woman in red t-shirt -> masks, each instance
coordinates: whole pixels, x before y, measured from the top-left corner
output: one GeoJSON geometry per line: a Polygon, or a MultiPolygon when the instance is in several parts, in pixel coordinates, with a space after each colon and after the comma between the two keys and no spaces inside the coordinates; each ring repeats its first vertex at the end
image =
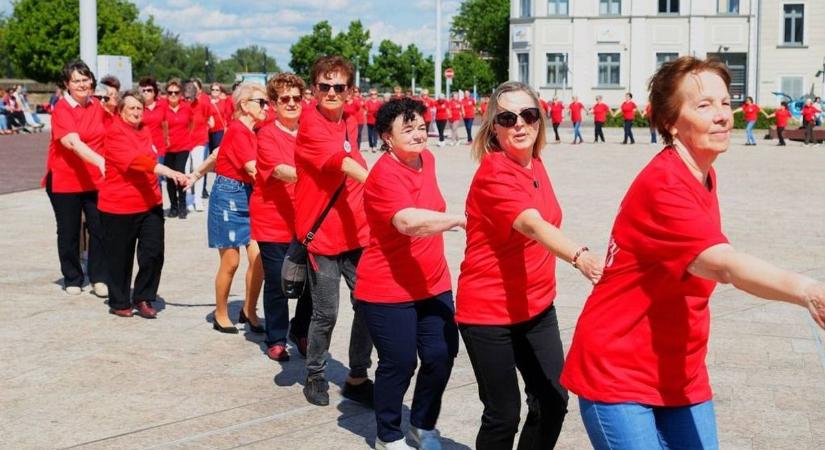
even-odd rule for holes
{"type": "MultiPolygon", "coordinates": [[[[182,100],[183,88],[179,79],[170,79],[166,86],[167,97],[164,122],[166,154],[164,158],[164,165],[178,172],[184,172],[189,158],[189,154],[192,148],[191,134],[192,124],[192,111],[190,105],[182,100]]],[[[167,191],[170,202],[170,207],[167,217],[178,217],[184,220],[187,216],[186,191],[172,180],[167,180],[167,191]]]]}
{"type": "Polygon", "coordinates": [[[481,428],[476,439],[476,449],[512,449],[520,417],[521,396],[516,370],[520,372],[529,394],[529,412],[521,433],[519,448],[554,448],[566,412],[567,394],[559,382],[564,356],[553,302],[556,294],[555,265],[557,257],[573,264],[592,282],[599,281],[602,261],[560,231],[561,211],[540,154],[546,139],[545,119],[535,92],[522,82],[508,82],[497,87],[471,150],[480,164],[471,184],[466,204],[467,244],[458,282],[456,318],[475,373],[484,410],[481,428]]]}
{"type": "Polygon", "coordinates": [[[90,234],[87,269],[93,292],[100,297],[108,296],[106,264],[98,208],[98,185],[105,172],[105,160],[100,154],[105,133],[104,120],[105,113],[99,101],[91,97],[95,80],[94,75],[84,62],[77,60],[66,63],[62,75],[67,94],[56,103],[51,120],[52,131],[47,160],[47,172],[43,182],[52,205],[57,225],[57,237],[58,253],[66,294],[80,295],[84,277],[80,256],[81,215],[85,215],[85,222],[90,234]]]}
{"type": "Polygon", "coordinates": [[[759,105],[755,104],[752,97],[748,96],[742,106],[734,110],[733,113],[742,112],[744,115],[744,119],[746,123],[746,146],[753,146],[757,144],[753,133],[753,129],[758,118],[759,113],[767,117],[767,114],[763,111],[759,105]]]}
{"type": "Polygon", "coordinates": [[[467,145],[472,144],[473,139],[472,134],[472,129],[475,117],[476,107],[476,101],[469,91],[465,90],[463,99],[461,100],[463,119],[467,136],[467,145]]]}
{"type": "Polygon", "coordinates": [[[166,143],[164,137],[164,125],[166,104],[165,100],[158,99],[159,87],[154,77],[148,76],[141,78],[138,84],[144,103],[142,119],[142,126],[148,130],[152,139],[152,144],[159,163],[163,164],[164,158],[166,151],[166,143]]]}
{"type": "Polygon", "coordinates": [[[207,223],[209,247],[219,249],[220,265],[215,279],[216,305],[212,328],[223,333],[237,334],[238,330],[228,317],[227,302],[232,282],[240,261],[240,247],[245,246],[249,262],[246,277],[245,301],[239,315],[238,323],[248,323],[251,330],[258,333],[264,333],[256,313],[258,299],[263,282],[262,266],[255,261],[259,259],[259,249],[250,232],[249,203],[253,182],[257,172],[256,165],[257,142],[253,127],[266,119],[268,101],[264,87],[255,83],[243,82],[235,90],[232,96],[237,118],[229,123],[219,150],[211,155],[192,175],[193,183],[214,165],[216,177],[209,199],[207,223]]]}
{"type": "Polygon", "coordinates": [[[607,114],[611,113],[610,109],[606,104],[602,102],[602,96],[598,94],[595,98],[596,102],[593,107],[591,107],[589,111],[594,117],[595,136],[594,143],[598,143],[600,138],[604,144],[605,140],[603,130],[604,123],[606,122],[607,114]]]}
{"type": "Polygon", "coordinates": [[[685,56],[663,65],[650,81],[652,117],[667,146],[639,174],[622,201],[611,235],[603,276],[591,294],[578,321],[561,380],[563,385],[579,396],[581,416],[594,449],[655,448],[718,448],[711,390],[705,361],[710,324],[709,298],[717,283],[732,283],[735,287],[763,298],[786,301],[808,307],[816,323],[825,328],[825,284],[784,270],[732,248],[722,231],[713,161],[728,149],[733,121],[729,93],[730,75],[724,63],[685,56]]]}
{"type": "Polygon", "coordinates": [[[811,98],[807,98],[801,112],[802,112],[803,123],[805,130],[805,146],[816,145],[818,144],[814,137],[814,129],[816,122],[817,115],[822,112],[819,107],[811,98]]]}
{"type": "Polygon", "coordinates": [[[435,107],[435,119],[439,137],[438,147],[443,147],[445,144],[445,131],[446,125],[450,117],[450,109],[449,102],[444,98],[443,94],[438,94],[434,107],[435,107]]]}
{"type": "Polygon", "coordinates": [[[778,139],[779,141],[778,146],[786,146],[784,138],[784,131],[787,126],[788,122],[792,117],[792,115],[788,109],[788,101],[782,101],[779,109],[778,109],[773,113],[767,116],[769,118],[776,118],[776,126],[778,139]]]}
{"type": "Polygon", "coordinates": [[[452,93],[452,98],[449,102],[449,111],[450,115],[449,117],[451,133],[452,145],[456,147],[459,143],[459,136],[458,132],[459,128],[459,124],[462,120],[463,114],[463,110],[461,101],[459,98],[459,92],[452,93]]]}
{"type": "Polygon", "coordinates": [[[312,308],[311,297],[308,289],[304,289],[296,304],[295,316],[290,322],[288,303],[281,286],[281,276],[282,266],[290,243],[295,236],[294,223],[294,190],[297,177],[294,158],[295,142],[299,119],[302,113],[301,93],[305,85],[302,79],[291,73],[280,73],[267,82],[267,96],[276,109],[277,117],[274,123],[263,126],[257,131],[256,179],[249,204],[251,236],[258,244],[260,251],[260,261],[264,275],[263,299],[267,352],[268,357],[279,362],[290,359],[285,346],[288,335],[301,354],[306,355],[307,337],[312,308]]]}
{"type": "Polygon", "coordinates": [[[558,133],[558,130],[563,118],[564,106],[563,102],[556,97],[554,97],[551,104],[549,106],[549,111],[556,142],[560,142],[560,137],[558,133]]]}
{"type": "Polygon", "coordinates": [[[583,104],[579,101],[577,95],[572,95],[571,102],[568,107],[570,114],[571,121],[573,126],[574,138],[571,144],[579,144],[583,143],[583,138],[581,134],[582,111],[585,109],[583,104]]]}
{"type": "Polygon", "coordinates": [[[636,112],[637,106],[632,99],[632,93],[625,93],[625,100],[621,105],[613,114],[614,118],[621,114],[623,118],[624,132],[624,138],[622,144],[628,144],[628,140],[631,144],[635,144],[635,140],[632,131],[632,127],[636,112]]]}
{"type": "Polygon", "coordinates": [[[419,358],[421,363],[412,404],[410,435],[423,448],[430,448],[430,442],[438,444],[438,435],[435,426],[439,414],[442,395],[447,384],[458,348],[458,332],[455,324],[450,275],[444,252],[443,232],[466,224],[464,216],[445,213],[446,205],[437,183],[434,157],[427,149],[427,134],[423,115],[426,107],[418,100],[404,98],[392,100],[382,106],[377,116],[376,128],[384,143],[381,156],[371,171],[364,188],[365,212],[371,236],[357,267],[355,295],[378,354],[374,391],[377,432],[376,448],[394,448],[404,443],[404,435],[401,428],[403,398],[409,385],[419,358]]]}
{"type": "Polygon", "coordinates": [[[186,188],[190,180],[183,174],[157,163],[157,156],[153,148],[153,137],[149,129],[142,125],[145,102],[140,92],[130,90],[120,99],[117,108],[119,115],[115,116],[104,138],[103,153],[107,166],[105,181],[100,185],[99,205],[109,272],[109,313],[122,317],[132,317],[134,309],[141,317],[150,319],[156,317],[157,312],[150,303],[156,300],[164,258],[164,221],[161,194],[157,176],[164,176],[186,188]],[[140,248],[138,255],[138,272],[134,281],[134,288],[130,297],[130,289],[136,246],[140,248]]]}
{"type": "Polygon", "coordinates": [[[375,131],[375,125],[376,115],[382,103],[378,96],[377,90],[373,88],[369,90],[369,98],[365,101],[366,121],[368,132],[368,144],[372,153],[376,153],[377,141],[377,135],[375,131]]]}
{"type": "MultiPolygon", "coordinates": [[[[232,113],[227,114],[227,103],[231,104],[231,100],[227,98],[225,90],[222,84],[215,82],[210,85],[209,108],[209,115],[207,121],[209,127],[208,134],[208,155],[210,155],[219,147],[228,124],[232,119],[232,113]]],[[[207,188],[208,180],[208,173],[205,173],[200,194],[203,199],[208,198],[208,192],[207,188]]],[[[195,195],[199,195],[196,190],[195,195]]]]}
{"type": "Polygon", "coordinates": [[[429,89],[421,89],[421,102],[425,105],[425,110],[423,116],[427,133],[429,134],[430,127],[433,120],[434,101],[429,95],[429,89]]]}

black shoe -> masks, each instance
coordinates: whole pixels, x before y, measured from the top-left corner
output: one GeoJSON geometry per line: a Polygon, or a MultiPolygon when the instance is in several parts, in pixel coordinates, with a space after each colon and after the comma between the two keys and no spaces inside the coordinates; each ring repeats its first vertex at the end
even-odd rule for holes
{"type": "Polygon", "coordinates": [[[329,388],[328,382],[322,378],[310,379],[308,378],[304,387],[303,392],[307,401],[314,405],[321,406],[325,406],[329,405],[329,396],[328,392],[329,388]]]}
{"type": "Polygon", "coordinates": [[[178,212],[177,208],[170,208],[169,212],[167,213],[167,217],[171,218],[175,218],[178,217],[178,212]]]}
{"type": "Polygon", "coordinates": [[[207,199],[209,198],[209,194],[208,191],[204,190],[202,193],[201,198],[203,199],[207,199]]]}
{"type": "Polygon", "coordinates": [[[222,333],[233,334],[238,334],[238,329],[234,326],[222,327],[217,321],[213,321],[213,329],[222,333]]]}
{"type": "Polygon", "coordinates": [[[368,379],[361,384],[355,385],[346,382],[341,392],[342,396],[348,399],[362,404],[371,408],[374,407],[374,382],[368,379]]]}
{"type": "Polygon", "coordinates": [[[260,325],[254,325],[249,321],[244,312],[242,308],[239,315],[238,323],[247,324],[250,329],[251,330],[256,333],[265,333],[265,328],[260,325]]]}
{"type": "Polygon", "coordinates": [[[177,217],[180,219],[186,219],[188,214],[188,209],[185,207],[183,207],[183,208],[179,210],[178,215],[177,217]]]}

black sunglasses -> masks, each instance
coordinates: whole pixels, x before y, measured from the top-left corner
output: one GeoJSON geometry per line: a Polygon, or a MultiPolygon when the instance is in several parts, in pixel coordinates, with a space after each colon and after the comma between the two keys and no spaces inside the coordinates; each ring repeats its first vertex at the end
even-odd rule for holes
{"type": "Polygon", "coordinates": [[[167,93],[170,96],[176,96],[180,95],[181,92],[179,91],[174,91],[168,90],[167,93]]]}
{"type": "Polygon", "coordinates": [[[538,108],[532,107],[534,108],[526,108],[517,114],[510,111],[504,111],[496,115],[495,122],[499,125],[506,128],[510,128],[516,125],[519,116],[521,116],[524,121],[527,125],[531,125],[537,122],[540,118],[540,113],[538,108]]]}
{"type": "Polygon", "coordinates": [[[288,104],[290,101],[290,99],[296,103],[300,103],[301,99],[302,101],[302,96],[298,95],[291,96],[287,95],[286,95],[278,97],[278,101],[283,104],[288,104]]]}
{"type": "Polygon", "coordinates": [[[319,90],[325,93],[329,92],[330,89],[334,89],[336,94],[340,94],[344,92],[347,88],[347,84],[336,84],[318,83],[317,86],[319,90]]]}
{"type": "Polygon", "coordinates": [[[148,87],[150,88],[141,88],[140,90],[142,93],[155,92],[154,88],[148,87]]]}
{"type": "Polygon", "coordinates": [[[105,103],[109,102],[110,98],[109,96],[101,95],[95,95],[94,97],[98,99],[100,101],[104,103],[105,103]]]}
{"type": "Polygon", "coordinates": [[[269,102],[265,99],[261,98],[253,98],[246,100],[249,102],[254,102],[258,103],[261,108],[263,109],[268,103],[269,102]]]}

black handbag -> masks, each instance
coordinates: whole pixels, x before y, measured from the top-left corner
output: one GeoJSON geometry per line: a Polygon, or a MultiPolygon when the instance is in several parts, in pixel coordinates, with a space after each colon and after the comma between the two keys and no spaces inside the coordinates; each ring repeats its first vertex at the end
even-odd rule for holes
{"type": "Polygon", "coordinates": [[[308,254],[308,246],[315,236],[315,234],[330,211],[346,185],[346,175],[344,180],[333,194],[329,202],[309,231],[303,241],[299,241],[295,236],[290,243],[282,265],[281,276],[281,285],[283,293],[287,299],[297,299],[302,295],[306,286],[308,254]]]}

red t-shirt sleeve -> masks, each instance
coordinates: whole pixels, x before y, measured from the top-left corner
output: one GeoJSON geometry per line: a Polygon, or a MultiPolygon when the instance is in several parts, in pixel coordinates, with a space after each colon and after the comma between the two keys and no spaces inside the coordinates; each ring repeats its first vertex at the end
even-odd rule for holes
{"type": "Polygon", "coordinates": [[[277,131],[272,124],[260,130],[257,136],[258,151],[256,163],[256,169],[261,179],[265,180],[272,176],[272,174],[277,166],[283,164],[294,166],[294,162],[288,159],[286,152],[289,150],[277,137],[277,131]]]}
{"type": "Polygon", "coordinates": [[[379,177],[369,184],[369,189],[365,189],[365,201],[370,202],[370,207],[372,212],[376,213],[381,221],[387,223],[391,223],[393,217],[401,210],[415,207],[415,201],[410,192],[403,183],[393,177],[391,171],[384,170],[374,174],[379,177]]]}
{"type": "Polygon", "coordinates": [[[538,208],[532,201],[530,193],[525,190],[523,183],[519,183],[516,176],[513,172],[505,170],[494,170],[489,177],[479,180],[476,188],[479,199],[479,204],[487,205],[488,211],[484,218],[490,222],[493,228],[509,234],[518,215],[528,209],[538,208]]]}
{"type": "Polygon", "coordinates": [[[70,133],[77,133],[79,128],[71,112],[71,108],[66,101],[58,102],[58,103],[52,115],[52,139],[58,141],[70,133]]]}
{"type": "Polygon", "coordinates": [[[347,152],[343,148],[343,141],[339,142],[329,142],[326,135],[318,136],[313,133],[306,133],[303,140],[304,156],[313,161],[315,166],[320,168],[321,172],[332,172],[339,173],[341,170],[341,166],[344,158],[348,156],[347,152]]]}
{"type": "Polygon", "coordinates": [[[628,243],[633,247],[633,251],[640,259],[656,261],[677,277],[684,276],[688,266],[701,252],[714,245],[729,242],[714,219],[700,204],[696,197],[683,185],[669,184],[661,187],[650,186],[638,201],[644,202],[644,208],[651,212],[643,215],[632,214],[626,236],[628,243]]]}
{"type": "Polygon", "coordinates": [[[228,157],[233,167],[240,170],[244,170],[244,166],[247,162],[256,160],[256,144],[254,135],[250,132],[239,132],[240,136],[236,136],[236,141],[233,147],[233,151],[228,153],[228,157]]]}

